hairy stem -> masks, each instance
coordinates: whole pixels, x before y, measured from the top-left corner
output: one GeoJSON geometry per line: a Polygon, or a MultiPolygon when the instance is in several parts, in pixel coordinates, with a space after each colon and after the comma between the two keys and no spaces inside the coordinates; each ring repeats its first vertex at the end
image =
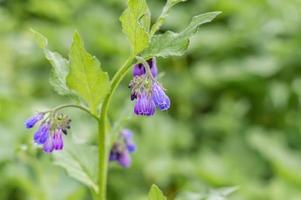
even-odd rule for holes
{"type": "Polygon", "coordinates": [[[109,149],[110,143],[108,135],[108,128],[109,124],[108,121],[107,114],[112,96],[120,83],[133,63],[134,57],[130,56],[126,61],[122,67],[117,71],[113,78],[111,82],[111,87],[110,91],[106,97],[101,108],[99,124],[98,129],[99,133],[98,134],[99,145],[98,143],[99,153],[98,157],[99,155],[98,180],[99,194],[97,200],[106,200],[106,194],[107,176],[109,156],[109,149]]]}
{"type": "Polygon", "coordinates": [[[66,105],[62,105],[57,107],[52,110],[54,112],[56,112],[62,109],[67,108],[71,108],[69,107],[76,108],[77,108],[87,113],[91,116],[98,121],[99,121],[99,118],[93,114],[86,108],[82,106],[78,105],[68,104],[66,105]]]}

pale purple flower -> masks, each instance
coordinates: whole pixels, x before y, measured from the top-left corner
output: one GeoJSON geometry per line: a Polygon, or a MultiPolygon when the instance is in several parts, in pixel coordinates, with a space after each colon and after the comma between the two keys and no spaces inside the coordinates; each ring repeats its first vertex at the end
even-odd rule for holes
{"type": "Polygon", "coordinates": [[[25,121],[25,127],[31,129],[29,128],[33,128],[37,122],[38,122],[43,119],[44,115],[43,113],[37,113],[37,114],[33,116],[25,121]]]}
{"type": "Polygon", "coordinates": [[[43,146],[43,151],[47,153],[51,153],[54,149],[54,146],[53,139],[49,134],[48,137],[46,141],[43,146]]]}
{"type": "Polygon", "coordinates": [[[34,135],[34,141],[38,144],[43,144],[45,143],[47,139],[49,134],[50,134],[50,125],[49,123],[45,123],[41,125],[34,135]]]}
{"type": "Polygon", "coordinates": [[[132,131],[131,131],[127,129],[123,129],[121,133],[124,139],[124,141],[128,151],[131,153],[136,151],[136,145],[135,145],[133,140],[132,137],[132,131]]]}
{"type": "Polygon", "coordinates": [[[132,136],[132,131],[128,130],[129,129],[125,129],[121,131],[119,136],[118,141],[115,141],[110,152],[109,159],[109,161],[116,161],[123,167],[129,167],[131,164],[131,158],[130,154],[134,152],[136,150],[136,146],[134,143],[132,136]]]}
{"type": "Polygon", "coordinates": [[[146,92],[143,92],[137,96],[137,99],[134,108],[134,113],[138,115],[146,116],[150,116],[154,114],[156,108],[154,103],[152,99],[146,92]]]}
{"type": "Polygon", "coordinates": [[[170,100],[168,96],[167,96],[162,88],[159,84],[155,83],[154,83],[152,91],[152,98],[156,106],[161,110],[166,110],[170,108],[170,100]]]}
{"type": "Polygon", "coordinates": [[[128,167],[131,165],[131,159],[130,155],[128,151],[124,151],[120,152],[120,153],[118,157],[118,163],[122,166],[127,168],[128,167]]]}
{"type": "Polygon", "coordinates": [[[53,142],[53,145],[55,150],[59,150],[63,149],[64,144],[63,141],[62,135],[62,131],[63,130],[59,129],[55,131],[52,138],[53,142]]]}

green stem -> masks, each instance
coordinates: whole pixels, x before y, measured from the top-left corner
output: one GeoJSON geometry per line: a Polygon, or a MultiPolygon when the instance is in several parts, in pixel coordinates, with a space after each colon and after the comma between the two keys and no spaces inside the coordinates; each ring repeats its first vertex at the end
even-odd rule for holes
{"type": "Polygon", "coordinates": [[[99,154],[99,159],[98,176],[99,182],[98,180],[99,194],[97,200],[106,200],[106,194],[107,176],[109,156],[109,151],[110,141],[108,135],[108,121],[107,114],[110,103],[112,96],[120,83],[133,63],[134,57],[130,56],[126,61],[122,67],[117,71],[113,78],[111,82],[111,87],[110,91],[106,97],[105,98],[102,107],[101,106],[100,118],[98,126],[98,132],[99,130],[98,138],[99,142],[98,146],[99,154]]]}
{"type": "Polygon", "coordinates": [[[67,108],[71,108],[69,107],[76,108],[77,108],[87,113],[92,116],[92,117],[98,121],[99,121],[98,117],[91,113],[88,109],[84,107],[79,105],[68,104],[66,105],[62,105],[57,107],[52,110],[54,112],[56,112],[62,109],[67,108]]]}

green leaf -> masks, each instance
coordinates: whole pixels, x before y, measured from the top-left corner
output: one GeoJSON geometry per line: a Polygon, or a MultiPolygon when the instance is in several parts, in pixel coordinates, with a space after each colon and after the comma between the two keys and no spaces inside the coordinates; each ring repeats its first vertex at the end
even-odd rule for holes
{"type": "Polygon", "coordinates": [[[126,34],[132,46],[134,56],[135,55],[136,55],[148,47],[150,38],[149,37],[149,32],[148,34],[150,23],[150,13],[147,4],[145,0],[129,0],[128,3],[128,7],[123,13],[120,18],[122,25],[123,32],[126,34]]]}
{"type": "Polygon", "coordinates": [[[70,88],[74,90],[77,95],[87,103],[90,108],[91,112],[95,114],[98,106],[102,101],[106,95],[109,91],[110,87],[110,83],[108,74],[101,69],[99,61],[85,50],[83,42],[79,34],[75,32],[72,43],[69,56],[70,62],[70,72],[67,77],[67,84],[70,88]]]}
{"type": "Polygon", "coordinates": [[[193,17],[193,18],[191,22],[186,29],[179,33],[175,33],[170,31],[168,31],[162,34],[154,35],[152,38],[150,46],[142,53],[142,56],[146,58],[156,57],[161,56],[161,57],[176,56],[180,56],[184,54],[187,49],[189,45],[189,39],[192,35],[198,31],[198,29],[202,24],[210,22],[218,15],[222,12],[210,12],[208,13],[203,14],[193,17]]]}
{"type": "Polygon", "coordinates": [[[161,14],[157,20],[155,24],[154,23],[151,29],[151,35],[152,35],[157,31],[158,31],[164,22],[169,13],[170,9],[177,4],[181,2],[185,2],[187,0],[167,0],[167,2],[164,7],[161,14]]]}
{"type": "Polygon", "coordinates": [[[35,29],[30,29],[30,31],[34,34],[34,38],[36,42],[39,46],[39,47],[43,49],[47,47],[48,43],[48,42],[47,38],[40,33],[34,30],[35,29]]]}
{"type": "Polygon", "coordinates": [[[69,62],[62,56],[59,53],[51,51],[47,48],[48,42],[47,38],[40,33],[32,29],[31,30],[31,31],[34,35],[34,37],[39,47],[43,49],[46,59],[51,63],[52,67],[52,73],[51,73],[49,81],[50,83],[58,94],[63,95],[69,95],[73,93],[69,90],[69,89],[66,84],[66,78],[68,74],[69,70],[69,62]]]}
{"type": "Polygon", "coordinates": [[[224,188],[211,189],[208,191],[204,191],[196,193],[197,192],[187,192],[179,193],[181,194],[176,197],[176,200],[224,200],[229,199],[228,197],[233,193],[238,190],[238,187],[222,187],[224,188]]]}
{"type": "Polygon", "coordinates": [[[62,152],[56,152],[53,154],[54,158],[54,164],[55,164],[63,168],[67,171],[68,175],[81,182],[91,188],[96,192],[98,192],[97,181],[97,166],[98,162],[97,160],[98,156],[97,155],[97,146],[92,146],[77,144],[75,145],[69,141],[62,152]]]}
{"type": "Polygon", "coordinates": [[[238,190],[238,187],[224,187],[226,188],[215,189],[210,191],[208,195],[207,200],[224,200],[228,199],[229,196],[233,193],[238,190]]]}
{"type": "Polygon", "coordinates": [[[166,200],[166,198],[158,187],[157,187],[154,183],[151,187],[148,197],[148,200],[166,200]]]}

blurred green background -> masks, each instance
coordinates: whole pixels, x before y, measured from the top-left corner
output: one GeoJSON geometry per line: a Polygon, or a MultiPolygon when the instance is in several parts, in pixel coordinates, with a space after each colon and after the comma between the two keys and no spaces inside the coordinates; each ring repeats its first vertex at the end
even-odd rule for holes
{"type": "MultiPolygon", "coordinates": [[[[301,200],[301,115],[300,111],[301,87],[301,0],[189,0],[173,9],[162,30],[180,30],[188,24],[192,16],[205,12],[218,10],[224,12],[211,23],[202,26],[198,34],[192,39],[190,49],[186,56],[167,59],[157,59],[162,81],[172,101],[172,109],[167,112],[157,112],[154,117],[144,118],[133,116],[127,85],[131,79],[129,74],[115,96],[111,112],[111,119],[118,122],[134,131],[138,150],[133,156],[133,166],[129,169],[123,169],[115,164],[111,164],[108,185],[109,199],[120,200],[145,199],[151,183],[157,184],[171,200],[184,191],[201,193],[211,188],[238,186],[239,190],[228,199],[235,200],[301,200]]],[[[85,186],[67,176],[65,171],[52,163],[52,157],[43,153],[32,144],[32,131],[25,130],[23,123],[33,112],[70,102],[68,98],[58,96],[47,82],[51,67],[34,41],[29,28],[33,28],[48,37],[51,49],[58,51],[67,57],[73,31],[78,30],[83,37],[89,52],[97,56],[102,63],[102,67],[112,75],[126,58],[129,52],[129,45],[126,38],[122,33],[118,19],[126,5],[126,0],[0,0],[0,180],[0,200],[72,200],[91,199],[91,195],[85,186]]],[[[84,113],[67,110],[73,120],[71,135],[67,138],[80,143],[95,142],[96,126],[84,113]]],[[[161,0],[148,0],[154,21],[159,14],[165,2],[161,0]]]]}

